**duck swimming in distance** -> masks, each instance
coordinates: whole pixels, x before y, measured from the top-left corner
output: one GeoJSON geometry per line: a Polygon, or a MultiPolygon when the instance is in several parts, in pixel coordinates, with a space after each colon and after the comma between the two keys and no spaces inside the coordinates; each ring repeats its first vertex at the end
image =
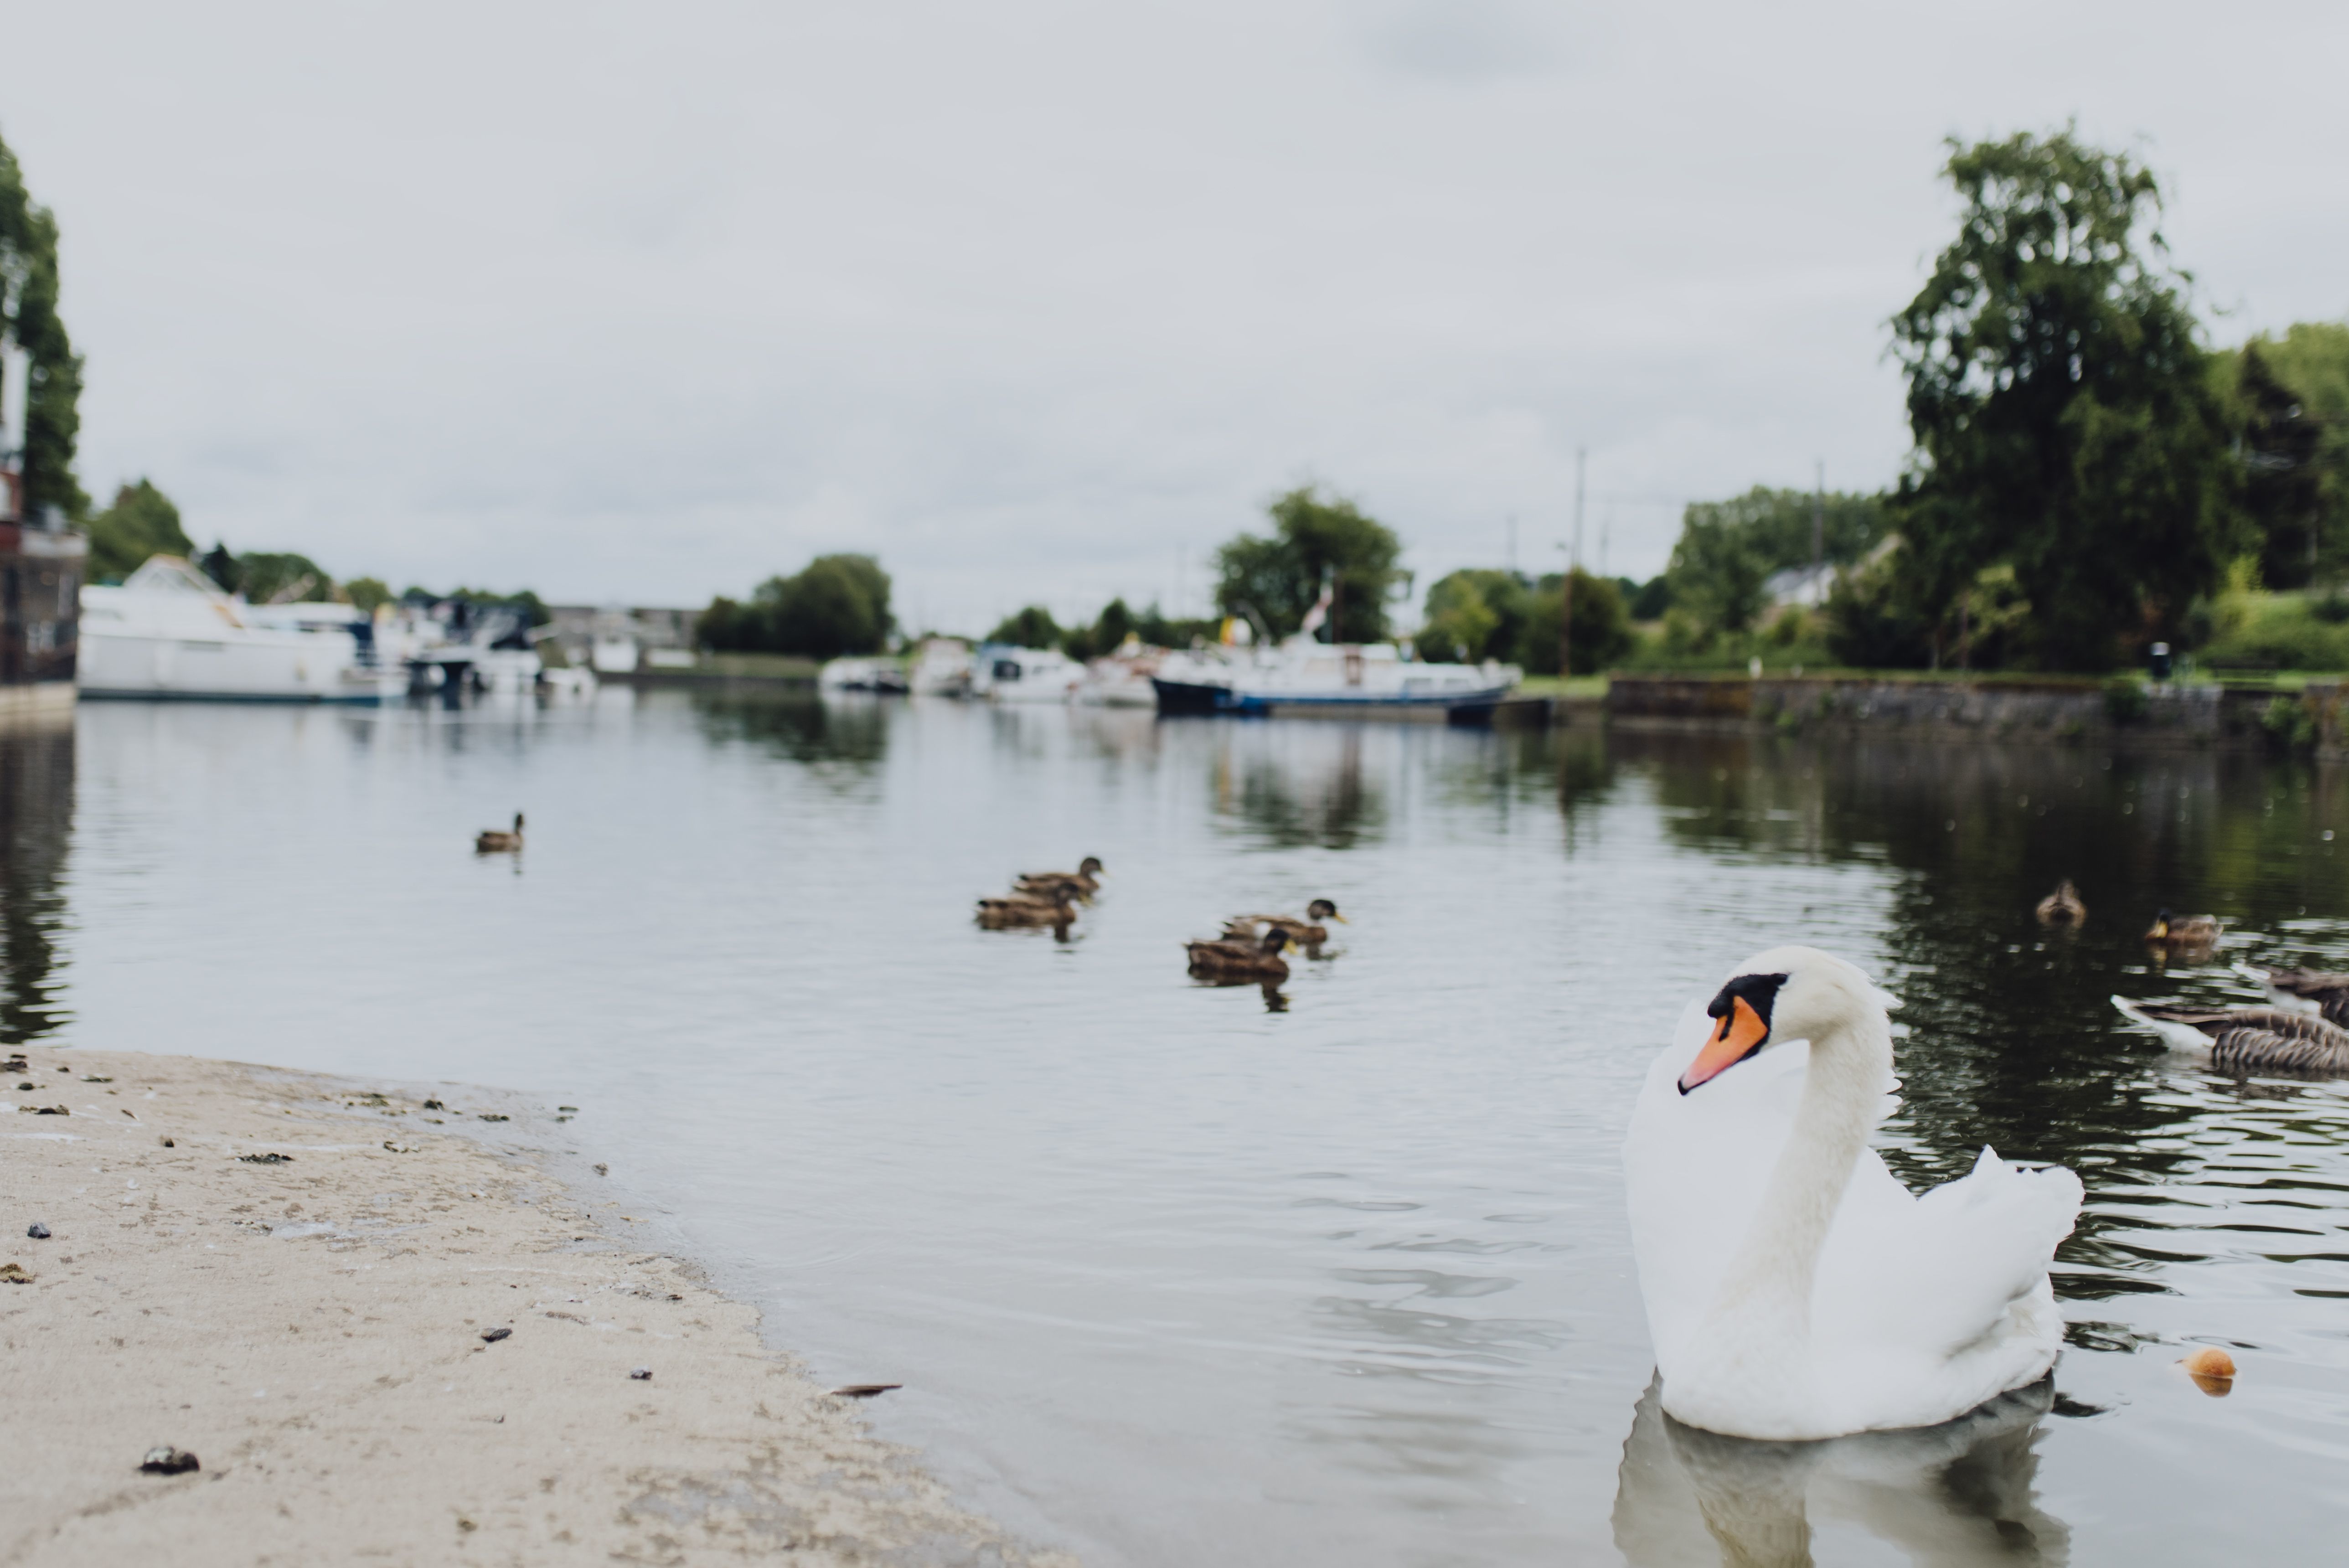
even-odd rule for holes
{"type": "Polygon", "coordinates": [[[2069,878],[2061,881],[2054,891],[2037,903],[2035,911],[2037,919],[2044,924],[2077,926],[2085,923],[2085,908],[2069,878]]]}
{"type": "Polygon", "coordinates": [[[1869,1138],[1895,1105],[1889,999],[1854,965],[1812,947],[1786,946],[1763,952],[1738,967],[1709,1000],[1691,1002],[1640,1094],[1623,1150],[1631,1235],[1667,1413],[1690,1425],[1733,1437],[1798,1441],[1942,1423],[2044,1376],[2061,1352],[2064,1326],[2047,1274],[2052,1253],[2075,1225],[2083,1186],[2070,1171],[2017,1169],[1985,1147],[1968,1176],[1914,1195],[1889,1171],[1869,1138]]]}
{"type": "Polygon", "coordinates": [[[1020,874],[1014,882],[1017,893],[1050,895],[1056,888],[1066,888],[1078,897],[1088,898],[1099,889],[1099,878],[1104,868],[1098,858],[1087,856],[1075,872],[1055,872],[1020,874]]]}
{"type": "Polygon", "coordinates": [[[1246,941],[1255,939],[1265,929],[1282,929],[1299,946],[1317,946],[1329,941],[1328,928],[1319,923],[1326,919],[1350,924],[1331,900],[1318,897],[1307,908],[1304,920],[1276,914],[1238,915],[1226,921],[1221,936],[1225,941],[1246,941]]]}
{"type": "Polygon", "coordinates": [[[1228,982],[1277,982],[1286,979],[1290,972],[1282,954],[1295,943],[1287,933],[1277,928],[1266,933],[1258,943],[1243,940],[1194,941],[1185,944],[1190,973],[1196,977],[1228,982]]]}
{"type": "Polygon", "coordinates": [[[483,830],[477,834],[474,847],[477,854],[520,851],[523,847],[524,816],[517,810],[511,831],[492,830],[483,830]]]}
{"type": "Polygon", "coordinates": [[[2110,998],[2121,1013],[2178,1047],[2208,1056],[2214,1068],[2230,1073],[2277,1070],[2318,1073],[2349,1073],[2349,1028],[2303,1011],[2279,1007],[2211,1007],[2136,1002],[2116,995],[2110,998]]]}
{"type": "Polygon", "coordinates": [[[2219,940],[2222,924],[2217,916],[2208,914],[2176,916],[2165,908],[2158,911],[2155,922],[2146,934],[2145,940],[2150,944],[2177,947],[2209,947],[2219,940]]]}

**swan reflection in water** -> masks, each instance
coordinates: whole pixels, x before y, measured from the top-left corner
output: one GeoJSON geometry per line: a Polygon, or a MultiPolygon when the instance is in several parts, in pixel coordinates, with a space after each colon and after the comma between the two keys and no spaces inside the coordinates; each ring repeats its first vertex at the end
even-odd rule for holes
{"type": "Polygon", "coordinates": [[[1612,1521],[1616,1545],[1633,1568],[1813,1568],[1814,1523],[1863,1532],[1892,1546],[1920,1568],[2054,1568],[2069,1561],[2069,1529],[2038,1507],[2034,1492],[2039,1421],[2054,1405],[2053,1379],[2044,1379],[1940,1426],[1808,1442],[1769,1442],[1720,1436],[1677,1421],[1662,1411],[1654,1384],[1640,1400],[1625,1448],[1612,1521]]]}

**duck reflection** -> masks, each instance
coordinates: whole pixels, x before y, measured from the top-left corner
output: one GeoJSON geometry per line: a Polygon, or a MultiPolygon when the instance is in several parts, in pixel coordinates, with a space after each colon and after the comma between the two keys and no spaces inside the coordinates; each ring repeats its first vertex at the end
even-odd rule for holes
{"type": "Polygon", "coordinates": [[[1625,1448],[1612,1522],[1617,1547],[1636,1568],[1811,1568],[1816,1523],[1855,1529],[1899,1551],[1904,1561],[1928,1568],[2065,1564],[2069,1560],[2069,1528],[2039,1507],[2035,1492],[2039,1422],[2054,1404],[2052,1379],[2014,1391],[1943,1426],[1804,1443],[1764,1442],[1723,1437],[1682,1424],[1663,1413],[1654,1384],[1640,1401],[1625,1448]]]}

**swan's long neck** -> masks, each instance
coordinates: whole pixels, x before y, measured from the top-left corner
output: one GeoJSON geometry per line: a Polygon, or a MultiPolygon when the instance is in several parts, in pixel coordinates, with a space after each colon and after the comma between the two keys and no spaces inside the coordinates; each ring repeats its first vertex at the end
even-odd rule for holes
{"type": "Polygon", "coordinates": [[[1772,1170],[1754,1224],[1726,1271],[1703,1330],[1709,1354],[1746,1362],[1749,1368],[1773,1365],[1790,1376],[1806,1378],[1811,1302],[1819,1256],[1856,1166],[1878,1114],[1891,1060],[1889,1029],[1881,1013],[1868,1007],[1812,1031],[1806,1087],[1785,1146],[1772,1170]]]}

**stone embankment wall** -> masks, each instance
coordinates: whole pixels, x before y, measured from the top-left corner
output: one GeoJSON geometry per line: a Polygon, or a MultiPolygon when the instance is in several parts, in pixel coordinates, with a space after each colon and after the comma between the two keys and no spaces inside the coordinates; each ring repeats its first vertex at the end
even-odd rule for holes
{"type": "Polygon", "coordinates": [[[1611,680],[1606,704],[1609,722],[1631,727],[1772,729],[1785,733],[1857,731],[1951,739],[2039,740],[2172,748],[2277,748],[2349,757],[2349,709],[2340,685],[2312,685],[2302,693],[2171,684],[2147,686],[2129,681],[1899,679],[1855,677],[1727,677],[1629,676],[1611,680]]]}

